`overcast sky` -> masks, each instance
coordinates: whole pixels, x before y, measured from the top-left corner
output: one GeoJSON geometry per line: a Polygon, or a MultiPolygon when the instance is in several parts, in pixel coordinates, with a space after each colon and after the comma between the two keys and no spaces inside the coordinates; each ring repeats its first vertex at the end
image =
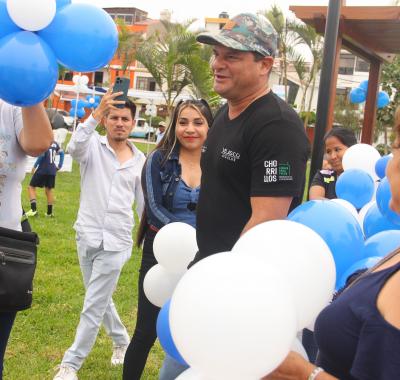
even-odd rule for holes
{"type": "MultiPolygon", "coordinates": [[[[232,17],[237,14],[243,12],[256,12],[260,10],[268,9],[273,3],[277,3],[282,9],[287,9],[289,5],[327,5],[329,0],[281,0],[277,1],[259,0],[73,0],[73,2],[83,2],[95,4],[101,7],[110,6],[108,7],[119,6],[132,6],[148,12],[150,18],[158,19],[161,10],[168,9],[172,11],[172,21],[180,21],[197,18],[199,26],[204,26],[204,17],[217,17],[220,12],[225,11],[232,17]]],[[[394,0],[347,0],[347,5],[391,5],[394,0]]]]}

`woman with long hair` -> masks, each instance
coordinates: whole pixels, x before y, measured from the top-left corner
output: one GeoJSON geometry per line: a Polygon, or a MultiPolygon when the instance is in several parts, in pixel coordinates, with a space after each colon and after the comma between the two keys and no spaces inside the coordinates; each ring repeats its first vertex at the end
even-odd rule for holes
{"type": "MultiPolygon", "coordinates": [[[[203,100],[188,100],[178,104],[175,110],[171,121],[162,139],[147,159],[142,174],[142,182],[145,198],[145,213],[142,217],[138,232],[137,243],[140,247],[143,241],[143,253],[139,277],[138,290],[139,288],[137,319],[135,331],[125,357],[123,375],[123,380],[140,380],[150,350],[156,339],[156,320],[160,309],[149,302],[144,293],[143,286],[144,277],[150,268],[157,264],[153,251],[153,241],[159,229],[170,222],[184,222],[196,227],[196,207],[200,189],[201,172],[200,165],[201,150],[207,136],[208,130],[213,121],[212,113],[207,103],[203,100]]],[[[162,370],[161,379],[174,379],[184,368],[168,358],[162,370]]]]}
{"type": "Polygon", "coordinates": [[[309,200],[322,199],[332,199],[337,198],[335,188],[337,179],[343,172],[342,159],[344,154],[349,147],[356,144],[357,142],[355,135],[350,129],[341,127],[334,127],[326,133],[324,137],[325,149],[325,156],[330,169],[322,169],[316,173],[312,181],[309,192],[309,200]]]}

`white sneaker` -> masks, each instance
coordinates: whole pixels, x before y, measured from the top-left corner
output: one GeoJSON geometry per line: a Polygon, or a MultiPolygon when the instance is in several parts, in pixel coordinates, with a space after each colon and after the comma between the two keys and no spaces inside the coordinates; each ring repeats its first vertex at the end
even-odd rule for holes
{"type": "Polygon", "coordinates": [[[60,365],[58,373],[57,373],[53,379],[54,380],[78,380],[77,373],[77,371],[71,367],[67,365],[62,365],[64,364],[60,365]]]}
{"type": "Polygon", "coordinates": [[[124,362],[125,354],[128,346],[126,345],[122,345],[124,346],[114,346],[111,360],[111,364],[115,366],[116,365],[122,365],[124,362]]]}

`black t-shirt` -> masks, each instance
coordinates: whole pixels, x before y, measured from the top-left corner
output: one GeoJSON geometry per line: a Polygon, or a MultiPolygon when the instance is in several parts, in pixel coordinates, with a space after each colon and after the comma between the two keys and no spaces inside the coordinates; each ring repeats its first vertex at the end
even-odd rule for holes
{"type": "Polygon", "coordinates": [[[320,186],[324,188],[325,190],[325,198],[330,199],[336,199],[337,197],[335,189],[337,178],[336,172],[332,170],[319,170],[315,175],[312,181],[311,186],[320,186]]]}
{"type": "Polygon", "coordinates": [[[271,92],[255,101],[235,119],[229,121],[227,104],[217,114],[202,151],[201,165],[202,171],[201,189],[197,211],[197,237],[199,252],[195,261],[215,253],[231,250],[251,215],[250,197],[264,196],[293,196],[292,208],[300,203],[304,184],[306,163],[309,151],[309,144],[302,124],[295,111],[271,92]]]}

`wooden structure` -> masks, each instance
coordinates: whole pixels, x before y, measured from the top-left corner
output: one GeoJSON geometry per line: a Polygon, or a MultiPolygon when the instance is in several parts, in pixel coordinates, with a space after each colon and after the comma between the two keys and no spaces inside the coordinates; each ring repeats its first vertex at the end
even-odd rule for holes
{"type": "MultiPolygon", "coordinates": [[[[339,60],[340,50],[343,48],[362,58],[370,63],[368,93],[365,106],[361,142],[372,144],[376,115],[376,103],[379,86],[381,67],[382,63],[390,61],[400,52],[400,6],[376,6],[366,7],[341,5],[336,51],[334,75],[331,79],[331,95],[328,110],[328,118],[327,129],[331,128],[333,121],[333,116],[337,79],[339,67],[339,60]]],[[[292,6],[288,8],[295,13],[296,17],[315,28],[318,33],[325,34],[328,6],[292,6]]]]}

